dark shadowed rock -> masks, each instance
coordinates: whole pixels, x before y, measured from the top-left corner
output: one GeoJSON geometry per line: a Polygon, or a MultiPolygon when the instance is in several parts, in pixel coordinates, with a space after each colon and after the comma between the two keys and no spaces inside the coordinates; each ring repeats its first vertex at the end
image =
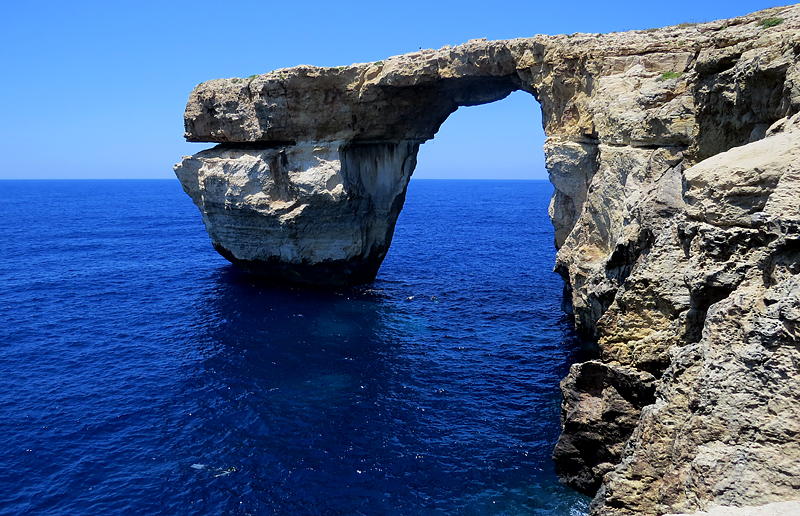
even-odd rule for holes
{"type": "Polygon", "coordinates": [[[561,418],[563,431],[553,453],[557,474],[566,484],[583,493],[592,496],[596,493],[605,474],[613,469],[620,459],[623,446],[637,426],[642,408],[655,401],[655,379],[651,374],[617,364],[590,361],[573,365],[567,377],[561,382],[562,398],[561,418]]]}

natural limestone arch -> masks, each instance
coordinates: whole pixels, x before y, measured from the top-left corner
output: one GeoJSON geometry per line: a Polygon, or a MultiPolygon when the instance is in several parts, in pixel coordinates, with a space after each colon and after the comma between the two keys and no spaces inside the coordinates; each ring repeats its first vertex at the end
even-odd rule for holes
{"type": "MultiPolygon", "coordinates": [[[[387,250],[419,148],[457,107],[489,103],[520,89],[533,94],[541,105],[545,135],[545,161],[555,191],[550,206],[558,252],[555,268],[562,275],[578,332],[598,344],[600,360],[575,365],[563,383],[563,432],[554,456],[562,480],[588,494],[598,491],[594,513],[612,515],[694,511],[718,500],[738,504],[785,499],[795,493],[800,461],[784,461],[782,453],[796,445],[796,434],[770,432],[768,445],[745,464],[735,461],[751,444],[731,433],[723,448],[706,448],[738,422],[730,414],[759,419],[757,393],[769,392],[781,378],[800,379],[790,364],[800,363],[795,325],[782,314],[800,313],[796,249],[800,216],[792,202],[800,193],[797,119],[788,119],[800,110],[800,7],[795,5],[719,22],[606,35],[541,36],[505,41],[473,40],[461,46],[416,52],[378,62],[335,68],[295,67],[245,79],[217,79],[198,85],[191,94],[185,116],[187,141],[218,143],[216,147],[185,158],[175,172],[199,209],[215,248],[240,267],[288,281],[344,285],[372,281],[387,250]],[[732,364],[748,363],[758,341],[760,356],[780,364],[775,371],[738,368],[742,383],[721,383],[715,374],[732,364]],[[727,470],[708,470],[709,457],[736,470],[749,483],[725,488],[727,470]],[[719,314],[726,310],[743,325],[731,329],[719,314]],[[735,336],[722,343],[714,339],[721,333],[735,336]],[[677,445],[685,454],[670,455],[677,445]]],[[[789,412],[799,410],[795,399],[776,394],[789,412]]]]}
{"type": "MultiPolygon", "coordinates": [[[[461,77],[409,87],[374,88],[376,92],[360,93],[357,100],[337,114],[339,121],[319,120],[329,115],[330,91],[337,92],[358,79],[354,70],[324,69],[302,70],[296,78],[293,71],[279,72],[289,89],[294,81],[314,84],[319,89],[303,101],[314,104],[303,108],[311,113],[304,127],[292,126],[283,133],[276,130],[277,104],[267,105],[256,97],[252,104],[252,112],[268,109],[267,123],[257,119],[241,122],[234,130],[211,127],[205,130],[222,135],[248,129],[247,137],[256,140],[252,143],[227,142],[184,161],[177,170],[185,185],[190,184],[194,199],[201,200],[204,217],[215,248],[230,261],[248,270],[285,281],[310,284],[355,285],[373,281],[390,244],[396,220],[404,202],[407,186],[416,164],[419,145],[432,138],[447,117],[461,107],[490,103],[507,97],[511,92],[524,89],[517,73],[484,77],[461,77]],[[205,192],[225,190],[225,202],[219,211],[205,192]],[[333,138],[320,134],[327,124],[341,126],[333,138]],[[386,114],[377,119],[370,109],[386,114]],[[268,137],[266,144],[256,143],[268,137]]],[[[223,121],[216,105],[200,109],[201,116],[187,119],[187,134],[223,121]]],[[[233,83],[237,89],[273,91],[268,78],[262,86],[255,80],[246,87],[233,83]]],[[[220,93],[214,84],[214,104],[225,103],[216,98],[220,93]]],[[[196,90],[192,98],[204,96],[196,90]]]]}
{"type": "MultiPolygon", "coordinates": [[[[573,249],[569,235],[583,238],[580,257],[572,251],[561,252],[558,267],[569,288],[586,283],[619,244],[636,247],[637,229],[618,217],[602,219],[583,209],[592,179],[606,161],[614,170],[644,166],[644,176],[662,175],[671,167],[673,180],[693,141],[694,119],[689,77],[663,80],[664,72],[688,73],[697,51],[642,31],[610,46],[611,36],[592,35],[541,37],[504,41],[473,40],[464,45],[397,56],[385,61],[337,68],[295,67],[245,79],[221,79],[199,84],[191,94],[185,116],[187,140],[217,142],[218,146],[185,159],[175,170],[200,210],[215,247],[227,258],[244,268],[288,281],[345,285],[372,281],[387,251],[420,143],[432,138],[447,116],[459,107],[498,101],[517,89],[527,91],[541,103],[546,162],[555,191],[550,208],[557,247],[573,249]],[[649,100],[644,104],[637,99],[644,94],[649,100]]],[[[569,297],[575,307],[579,327],[591,333],[595,322],[612,301],[608,293],[585,295],[583,290],[569,297]]],[[[618,282],[602,288],[613,293],[618,282]]],[[[627,178],[615,177],[617,186],[627,178]]]]}

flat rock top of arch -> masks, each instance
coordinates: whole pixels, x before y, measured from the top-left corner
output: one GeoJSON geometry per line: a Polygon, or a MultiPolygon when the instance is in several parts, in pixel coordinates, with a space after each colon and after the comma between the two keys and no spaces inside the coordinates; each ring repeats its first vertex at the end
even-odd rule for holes
{"type": "Polygon", "coordinates": [[[546,134],[567,134],[571,131],[555,113],[570,101],[569,97],[578,94],[574,88],[546,87],[554,81],[580,81],[585,75],[600,76],[624,72],[632,66],[642,65],[644,72],[659,76],[666,72],[690,76],[703,54],[733,52],[739,55],[754,48],[791,45],[799,40],[800,4],[787,7],[778,7],[731,19],[618,33],[545,36],[494,41],[474,40],[454,47],[446,46],[438,50],[422,50],[374,62],[335,67],[296,66],[246,78],[215,79],[197,85],[191,93],[185,112],[185,138],[193,142],[240,143],[287,143],[301,141],[393,141],[430,139],[447,116],[460,106],[477,105],[501,99],[519,88],[536,94],[544,109],[546,134]],[[763,24],[766,19],[782,19],[779,25],[763,24]]]}

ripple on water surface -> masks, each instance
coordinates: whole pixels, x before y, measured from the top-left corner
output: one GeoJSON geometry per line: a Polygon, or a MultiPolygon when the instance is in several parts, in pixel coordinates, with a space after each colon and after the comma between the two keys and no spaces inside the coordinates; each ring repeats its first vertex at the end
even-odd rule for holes
{"type": "Polygon", "coordinates": [[[195,208],[175,181],[6,181],[0,190],[0,213],[7,252],[0,255],[0,314],[5,322],[0,338],[1,427],[5,453],[0,456],[0,514],[464,514],[577,515],[587,511],[587,499],[558,484],[549,455],[559,432],[559,383],[579,349],[559,308],[562,282],[553,273],[552,229],[545,213],[551,186],[538,182],[412,181],[389,254],[376,282],[369,287],[328,291],[273,288],[236,271],[212,250],[195,208]]]}

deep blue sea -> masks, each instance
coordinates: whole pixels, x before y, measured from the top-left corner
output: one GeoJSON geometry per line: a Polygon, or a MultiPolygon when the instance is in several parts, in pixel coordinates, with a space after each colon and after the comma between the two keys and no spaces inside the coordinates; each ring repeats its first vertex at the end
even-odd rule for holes
{"type": "Polygon", "coordinates": [[[0,181],[0,515],[534,515],[573,516],[586,513],[589,500],[557,483],[550,456],[559,431],[559,382],[581,350],[567,318],[559,311],[563,283],[552,271],[555,253],[547,206],[552,186],[538,181],[412,180],[391,248],[374,285],[328,291],[272,287],[233,268],[213,250],[198,211],[176,181],[0,181]]]}

